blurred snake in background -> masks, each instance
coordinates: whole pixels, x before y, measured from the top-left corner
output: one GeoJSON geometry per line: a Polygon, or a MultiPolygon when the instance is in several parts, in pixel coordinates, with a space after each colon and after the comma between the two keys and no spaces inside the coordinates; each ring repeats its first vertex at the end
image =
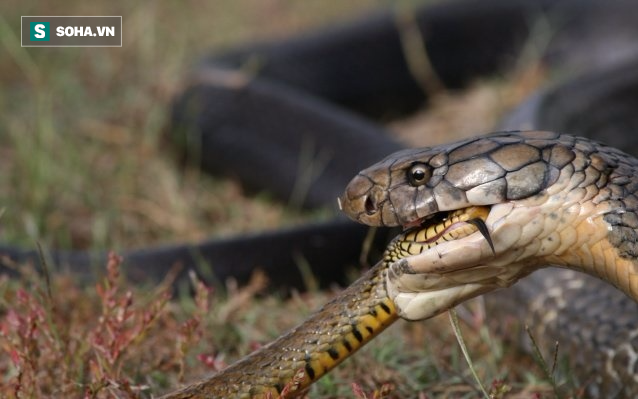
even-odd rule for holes
{"type": "MultiPolygon", "coordinates": [[[[295,259],[304,256],[321,285],[346,282],[345,268],[357,264],[368,225],[405,228],[388,245],[387,237],[398,234],[381,228],[373,246],[383,251],[380,262],[303,324],[216,375],[165,396],[170,398],[278,397],[284,388],[299,393],[400,317],[412,320],[426,319],[472,297],[514,284],[485,297],[492,316],[514,311],[572,354],[572,366],[591,397],[631,397],[638,394],[638,278],[637,274],[638,236],[636,159],[626,154],[638,154],[638,22],[638,4],[632,1],[562,0],[449,1],[407,12],[385,11],[351,22],[277,42],[250,45],[207,57],[194,67],[174,106],[170,137],[186,161],[198,163],[204,170],[237,178],[249,190],[266,191],[297,206],[309,208],[332,206],[339,195],[344,213],[362,224],[340,219],[278,231],[199,243],[132,250],[124,253],[126,273],[133,281],[159,280],[177,262],[197,270],[199,259],[207,260],[219,281],[231,277],[245,283],[257,266],[268,274],[273,289],[304,288],[295,259]],[[431,97],[423,82],[435,79],[440,89],[462,89],[477,78],[502,75],[513,68],[541,25],[546,44],[538,51],[538,62],[551,72],[555,83],[528,98],[495,128],[504,132],[421,149],[406,149],[378,123],[406,115],[424,105],[431,97]],[[416,34],[427,56],[425,64],[409,59],[405,39],[416,34]],[[538,269],[552,265],[570,270],[538,269]]],[[[72,251],[52,251],[53,263],[91,279],[89,264],[100,255],[72,251]]],[[[18,261],[38,261],[37,252],[1,244],[0,253],[18,261]]]]}

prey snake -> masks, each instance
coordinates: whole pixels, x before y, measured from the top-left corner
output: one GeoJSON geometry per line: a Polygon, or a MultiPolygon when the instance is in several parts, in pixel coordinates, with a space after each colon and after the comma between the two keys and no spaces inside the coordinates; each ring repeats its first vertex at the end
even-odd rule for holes
{"type": "MultiPolygon", "coordinates": [[[[348,25],[286,41],[245,47],[215,55],[199,64],[175,106],[171,135],[189,158],[195,153],[204,170],[236,176],[249,188],[268,191],[295,204],[311,207],[330,204],[355,172],[403,146],[361,115],[396,115],[416,108],[427,98],[404,61],[396,17],[384,12],[348,25]],[[297,169],[308,169],[312,184],[297,191],[297,169]],[[301,162],[304,148],[321,161],[316,171],[301,162]],[[258,65],[257,73],[244,66],[258,65]]],[[[474,78],[506,71],[531,33],[531,20],[540,14],[557,23],[556,41],[549,46],[542,60],[547,67],[558,70],[565,65],[601,69],[530,99],[501,126],[508,128],[541,128],[597,137],[636,154],[627,146],[634,116],[636,77],[633,13],[636,5],[628,2],[506,0],[493,2],[455,1],[416,11],[415,23],[423,32],[430,61],[445,88],[461,88],[474,78]],[[581,40],[583,32],[592,32],[593,42],[581,40]],[[609,61],[622,61],[610,72],[609,61]]],[[[292,252],[304,254],[321,283],[344,280],[343,265],[356,263],[365,228],[338,220],[328,223],[252,236],[184,245],[127,251],[125,272],[135,281],[158,279],[176,263],[195,268],[200,258],[213,260],[214,273],[221,281],[231,276],[245,282],[256,265],[263,267],[276,287],[302,286],[292,252]]],[[[499,303],[532,303],[533,307],[563,308],[569,316],[542,320],[540,324],[568,336],[578,350],[576,354],[593,353],[584,347],[607,348],[603,359],[586,358],[579,361],[585,374],[597,376],[588,386],[591,396],[634,395],[635,389],[634,372],[636,305],[590,281],[578,290],[563,290],[558,294],[539,297],[539,292],[552,292],[557,280],[566,280],[565,274],[545,276],[541,270],[523,279],[509,294],[520,295],[520,302],[508,300],[499,303]],[[609,312],[592,310],[600,299],[618,309],[609,321],[609,312]],[[599,325],[614,326],[619,335],[600,334],[599,325]],[[591,331],[577,327],[587,320],[595,320],[591,331]]],[[[364,313],[356,321],[361,340],[350,322],[344,328],[352,351],[398,315],[388,304],[385,290],[371,290],[370,282],[384,281],[382,262],[343,295],[361,295],[356,289],[369,293],[391,311],[378,324],[364,313]]],[[[313,354],[312,373],[305,369],[305,359],[293,365],[314,379],[343,359],[347,346],[343,342],[335,348],[322,346],[313,354]]],[[[90,278],[91,253],[53,251],[50,258],[81,276],[90,278]]],[[[411,281],[409,272],[420,268],[406,266],[393,271],[393,287],[425,288],[422,281],[411,281]]],[[[0,245],[1,253],[19,261],[37,261],[37,252],[0,245]]],[[[419,294],[393,292],[410,303],[420,303],[419,294]]],[[[488,272],[494,286],[507,285],[510,281],[496,277],[488,272]]],[[[183,392],[205,392],[206,385],[195,385],[183,392]]],[[[274,394],[283,384],[278,378],[269,385],[274,394]]],[[[271,346],[254,356],[272,355],[277,347],[271,346]]],[[[227,373],[245,374],[241,366],[231,366],[227,373]]],[[[215,388],[222,398],[231,395],[218,384],[215,388]]],[[[239,365],[256,364],[253,356],[239,365]]],[[[293,333],[281,340],[297,341],[293,333]]],[[[328,310],[340,304],[339,300],[327,305],[328,310]]]]}

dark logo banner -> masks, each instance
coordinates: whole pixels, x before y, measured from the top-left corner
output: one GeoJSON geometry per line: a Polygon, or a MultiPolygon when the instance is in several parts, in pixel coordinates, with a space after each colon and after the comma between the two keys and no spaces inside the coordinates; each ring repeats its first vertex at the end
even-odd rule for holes
{"type": "Polygon", "coordinates": [[[21,42],[23,47],[122,47],[122,16],[22,16],[21,27],[21,42]]]}

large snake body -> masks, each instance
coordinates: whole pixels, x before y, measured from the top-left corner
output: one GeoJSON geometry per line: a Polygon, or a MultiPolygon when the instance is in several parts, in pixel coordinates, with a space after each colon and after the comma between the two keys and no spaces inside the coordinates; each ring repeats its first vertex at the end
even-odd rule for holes
{"type": "MultiPolygon", "coordinates": [[[[372,338],[399,317],[418,321],[434,316],[468,299],[501,287],[507,287],[539,268],[552,265],[576,269],[606,280],[638,301],[638,221],[635,194],[638,188],[632,176],[638,169],[638,160],[620,151],[586,139],[548,132],[506,132],[438,147],[402,151],[363,171],[352,180],[340,202],[345,212],[354,219],[370,225],[411,226],[389,245],[383,260],[334,300],[322,308],[307,321],[267,346],[212,377],[167,397],[173,398],[276,397],[285,389],[290,393],[302,390],[372,338]]],[[[636,381],[626,380],[629,389],[636,381]]]]}

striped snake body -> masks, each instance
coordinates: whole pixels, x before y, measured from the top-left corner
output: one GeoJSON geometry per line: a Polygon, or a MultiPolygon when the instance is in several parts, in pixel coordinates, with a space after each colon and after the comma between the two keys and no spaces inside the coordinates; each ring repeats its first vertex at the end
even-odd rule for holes
{"type": "MultiPolygon", "coordinates": [[[[551,265],[576,269],[604,279],[638,301],[638,218],[636,214],[638,184],[633,177],[638,165],[638,160],[616,149],[586,139],[548,132],[535,131],[498,133],[443,146],[400,151],[358,174],[348,186],[340,202],[345,214],[368,225],[404,226],[407,230],[389,244],[383,260],[341,294],[300,325],[273,342],[212,377],[165,397],[170,398],[278,397],[284,389],[290,394],[300,392],[400,317],[416,321],[432,317],[470,298],[512,284],[539,268],[551,265]]],[[[629,386],[636,384],[633,376],[622,382],[629,386]]]]}
{"type": "Polygon", "coordinates": [[[324,306],[301,325],[289,331],[274,341],[211,377],[162,398],[278,398],[284,389],[292,396],[296,392],[303,392],[307,387],[361,347],[399,318],[394,304],[387,294],[385,284],[387,264],[380,262],[338,296],[324,306]]]}

